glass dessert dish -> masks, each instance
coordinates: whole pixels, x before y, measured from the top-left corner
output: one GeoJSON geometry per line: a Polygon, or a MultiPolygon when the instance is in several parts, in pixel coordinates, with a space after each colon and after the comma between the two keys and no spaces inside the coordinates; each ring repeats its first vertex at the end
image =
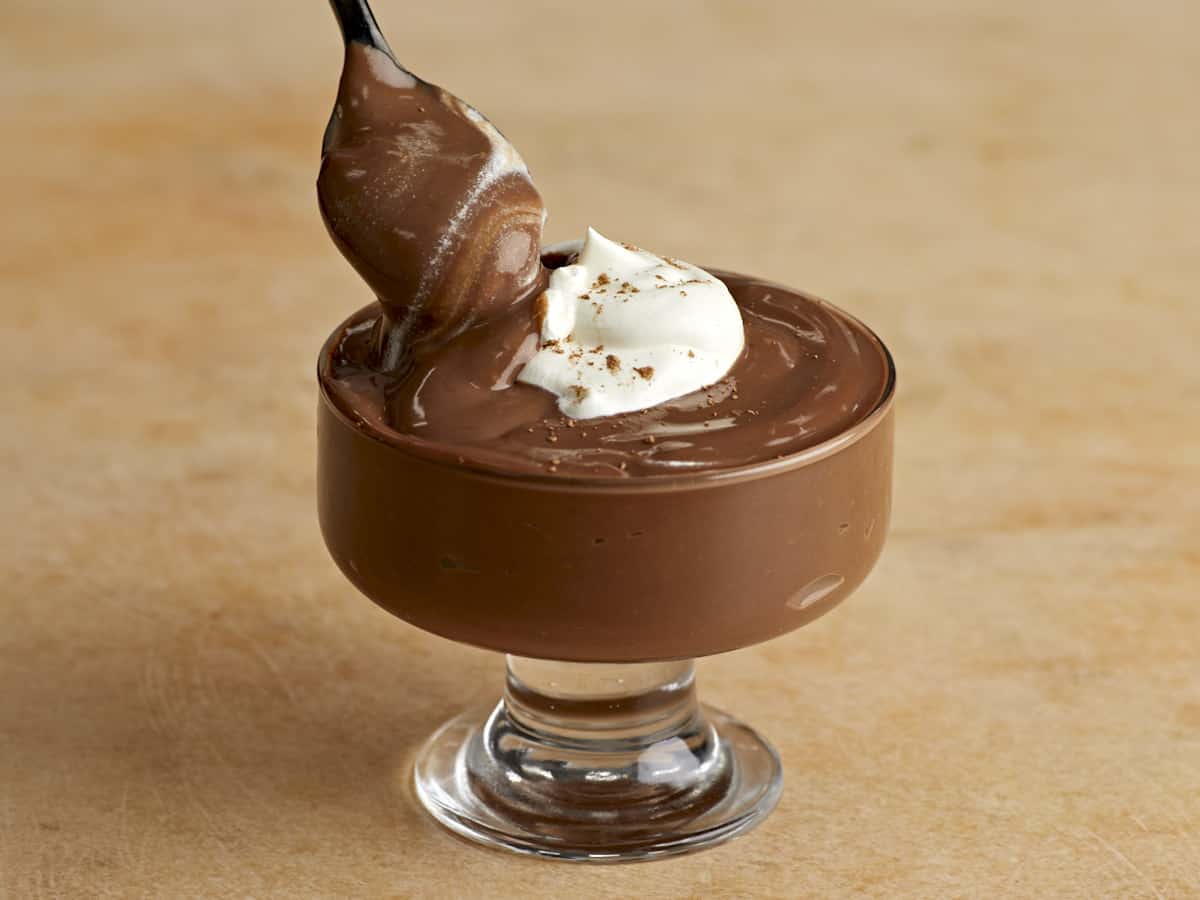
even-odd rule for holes
{"type": "Polygon", "coordinates": [[[755,730],[697,701],[692,659],[754,645],[800,627],[832,609],[862,583],[881,552],[890,515],[895,369],[886,348],[866,327],[841,313],[884,361],[887,383],[878,402],[840,433],[784,457],[729,468],[624,478],[497,471],[400,443],[333,397],[324,380],[337,337],[369,314],[365,309],[342,326],[322,349],[318,471],[319,512],[323,535],[334,560],[356,588],[389,612],[433,634],[507,654],[507,680],[494,709],[454,717],[432,736],[417,757],[414,774],[417,797],[429,812],[452,831],[485,844],[566,860],[636,860],[686,852],[719,843],[753,827],[774,808],[783,787],[779,756],[755,730]]]}
{"type": "Polygon", "coordinates": [[[320,523],[330,554],[350,581],[380,607],[431,633],[508,655],[507,682],[496,708],[451,719],[419,751],[414,770],[415,793],[433,817],[460,835],[497,847],[568,860],[636,860],[700,849],[733,837],[761,821],[779,800],[781,763],[771,746],[745,724],[697,702],[692,659],[753,645],[802,626],[835,606],[863,581],[882,550],[890,509],[894,367],[884,345],[863,324],[813,297],[736,273],[710,271],[589,231],[584,241],[542,250],[546,208],[521,155],[480,111],[404,67],[390,49],[364,0],[331,0],[346,44],[338,93],[322,143],[317,199],[331,239],[377,297],[333,332],[319,356],[318,481],[320,523]]]}

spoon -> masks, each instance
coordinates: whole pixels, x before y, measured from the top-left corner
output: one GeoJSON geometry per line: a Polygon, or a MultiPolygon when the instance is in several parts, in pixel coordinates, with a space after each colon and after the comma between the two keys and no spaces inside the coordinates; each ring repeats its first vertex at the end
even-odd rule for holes
{"type": "Polygon", "coordinates": [[[367,0],[330,0],[331,6],[336,17],[345,43],[356,42],[368,45],[384,52],[395,61],[395,57],[381,31],[367,0]]]}
{"type": "Polygon", "coordinates": [[[373,290],[382,307],[372,341],[374,366],[381,371],[398,371],[423,342],[428,348],[445,342],[476,323],[505,313],[514,303],[538,292],[545,275],[539,257],[544,206],[519,154],[483,115],[454,95],[414,75],[397,62],[366,0],[330,0],[346,46],[337,100],[324,134],[317,190],[322,215],[335,244],[373,290]]]}
{"type": "MultiPolygon", "coordinates": [[[[352,43],[359,43],[378,50],[387,55],[397,67],[407,72],[397,61],[394,54],[383,35],[367,0],[330,0],[330,4],[338,24],[344,43],[347,47],[352,43]]],[[[326,152],[331,146],[336,115],[336,110],[331,116],[322,137],[322,153],[326,152]]]]}

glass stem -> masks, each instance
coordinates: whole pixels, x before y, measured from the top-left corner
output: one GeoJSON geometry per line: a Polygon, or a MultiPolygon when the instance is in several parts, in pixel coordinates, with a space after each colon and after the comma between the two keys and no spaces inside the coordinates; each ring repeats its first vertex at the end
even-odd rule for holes
{"type": "Polygon", "coordinates": [[[612,751],[637,752],[668,738],[695,730],[703,722],[695,691],[693,660],[630,664],[598,664],[562,662],[507,656],[507,676],[503,700],[509,720],[531,737],[571,749],[598,749],[600,743],[612,751]]]}

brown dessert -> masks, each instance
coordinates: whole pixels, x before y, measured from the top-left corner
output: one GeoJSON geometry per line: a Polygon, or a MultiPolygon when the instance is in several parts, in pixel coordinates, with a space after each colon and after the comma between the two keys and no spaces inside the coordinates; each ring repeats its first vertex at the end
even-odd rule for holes
{"type": "MultiPolygon", "coordinates": [[[[320,356],[319,493],[322,530],[336,563],[369,598],[419,627],[461,641],[524,656],[579,661],[631,662],[701,656],[756,643],[802,625],[835,605],[864,579],[881,550],[890,510],[893,368],[883,344],[861,323],[818,299],[746,276],[717,272],[739,306],[746,336],[742,354],[719,382],[640,411],[589,419],[567,418],[546,389],[514,381],[525,362],[541,349],[539,298],[553,268],[571,263],[571,250],[538,256],[544,209],[519,156],[484,118],[457,98],[408,74],[382,50],[351,42],[319,179],[320,207],[336,243],[379,296],[333,332],[320,356]]],[[[598,345],[581,351],[581,363],[651,382],[659,373],[598,345]]]]}
{"type": "Polygon", "coordinates": [[[565,478],[558,474],[493,473],[439,459],[345,414],[325,391],[320,404],[318,491],[321,523],[327,545],[342,571],[365,595],[411,624],[455,640],[524,656],[577,661],[628,662],[709,655],[763,641],[800,626],[831,609],[861,583],[881,552],[889,519],[893,428],[891,390],[873,412],[835,437],[784,458],[737,468],[644,478],[565,478]]]}
{"type": "MultiPolygon", "coordinates": [[[[382,311],[378,304],[359,311],[336,332],[319,363],[323,390],[344,415],[367,430],[417,454],[505,472],[543,472],[566,477],[648,477],[733,467],[781,458],[836,436],[874,412],[889,389],[889,361],[880,341],[860,323],[830,305],[790,289],[742,275],[712,270],[726,283],[741,309],[747,334],[744,354],[724,379],[704,389],[643,411],[589,420],[568,419],[558,412],[553,394],[512,378],[536,343],[536,330],[528,304],[521,303],[499,318],[465,332],[399,373],[382,373],[371,366],[372,342],[382,311]]],[[[600,348],[595,364],[619,368],[622,361],[600,348]]],[[[550,266],[565,260],[549,256],[550,266]]]]}
{"type": "Polygon", "coordinates": [[[377,320],[373,364],[378,369],[396,369],[403,355],[448,338],[537,291],[545,274],[539,260],[545,209],[518,153],[481,114],[453,95],[410,74],[382,50],[354,42],[348,43],[335,111],[326,130],[317,192],[323,217],[335,243],[380,299],[381,314],[377,320]]]}

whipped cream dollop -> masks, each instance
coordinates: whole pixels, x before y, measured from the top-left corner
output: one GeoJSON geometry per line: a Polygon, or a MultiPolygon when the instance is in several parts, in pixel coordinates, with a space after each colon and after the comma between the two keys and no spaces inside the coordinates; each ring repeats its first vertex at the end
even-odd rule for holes
{"type": "Polygon", "coordinates": [[[608,239],[590,228],[575,263],[552,271],[547,289],[536,302],[540,325],[540,347],[516,378],[557,395],[559,411],[572,418],[593,418],[646,409],[714,384],[727,374],[742,353],[746,336],[739,308],[724,283],[698,267],[608,239]]]}

